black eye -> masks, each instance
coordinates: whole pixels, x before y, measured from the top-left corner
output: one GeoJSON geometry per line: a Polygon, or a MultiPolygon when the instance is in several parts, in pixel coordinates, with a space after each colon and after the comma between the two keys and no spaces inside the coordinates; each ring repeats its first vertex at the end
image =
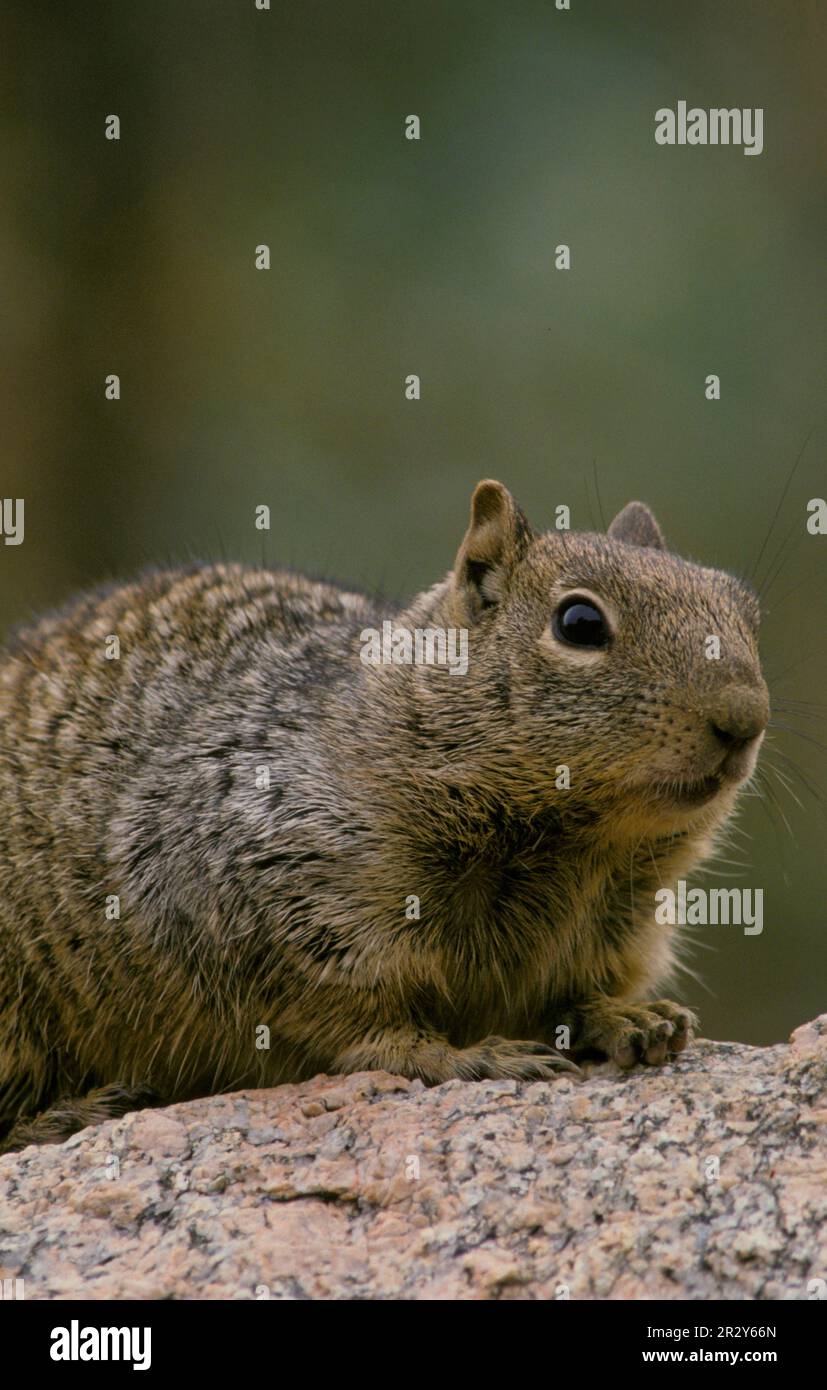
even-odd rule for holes
{"type": "Polygon", "coordinates": [[[554,634],[557,638],[570,644],[588,648],[605,648],[611,639],[608,625],[603,615],[597,607],[587,599],[572,596],[563,600],[554,616],[552,625],[554,634]]]}

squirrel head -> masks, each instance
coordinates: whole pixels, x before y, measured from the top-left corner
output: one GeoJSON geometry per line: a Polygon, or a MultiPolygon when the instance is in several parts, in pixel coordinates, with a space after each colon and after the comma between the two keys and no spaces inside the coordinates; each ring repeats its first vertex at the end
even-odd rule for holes
{"type": "Polygon", "coordinates": [[[768,691],[761,673],[757,642],[759,611],[756,596],[731,575],[686,561],[668,552],[656,519],[642,502],[630,502],[612,522],[606,535],[557,531],[537,535],[504,485],[484,480],[473,493],[470,522],[445,592],[451,623],[469,630],[468,698],[474,709],[495,710],[482,735],[485,751],[511,767],[515,781],[535,793],[544,786],[577,813],[597,813],[620,834],[667,834],[698,824],[711,828],[730,812],[737,792],[753,771],[769,715],[768,691]],[[562,769],[568,769],[570,789],[557,791],[562,769]]]}

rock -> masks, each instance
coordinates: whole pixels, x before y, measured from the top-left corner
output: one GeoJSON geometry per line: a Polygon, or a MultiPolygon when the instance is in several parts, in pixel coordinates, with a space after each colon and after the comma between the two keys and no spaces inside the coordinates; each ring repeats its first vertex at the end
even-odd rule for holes
{"type": "Polygon", "coordinates": [[[83,1132],[61,1146],[33,1148],[0,1159],[0,1278],[23,1277],[26,1298],[415,1299],[804,1299],[818,1295],[827,1277],[827,1015],[795,1031],[789,1044],[763,1048],[701,1041],[672,1065],[622,1074],[608,1063],[549,1083],[451,1083],[432,1089],[381,1073],[316,1079],[268,1091],[244,1092],[134,1114],[83,1132]]]}

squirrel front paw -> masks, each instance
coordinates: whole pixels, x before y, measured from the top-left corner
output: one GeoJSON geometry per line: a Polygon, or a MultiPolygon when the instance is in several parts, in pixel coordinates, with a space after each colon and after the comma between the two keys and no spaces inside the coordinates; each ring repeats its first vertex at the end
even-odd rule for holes
{"type": "Polygon", "coordinates": [[[573,1035],[572,1052],[577,1053],[595,1051],[603,1053],[625,1070],[641,1062],[651,1065],[662,1064],[682,1051],[692,1039],[698,1026],[697,1016],[688,1008],[663,1000],[637,1005],[627,1004],[620,1000],[606,999],[583,1005],[577,1012],[573,1035]]]}
{"type": "Polygon", "coordinates": [[[465,1048],[457,1053],[459,1073],[464,1079],[482,1080],[487,1079],[549,1080],[561,1072],[580,1074],[580,1067],[551,1047],[534,1041],[516,1041],[491,1035],[479,1043],[465,1048]]]}
{"type": "Polygon", "coordinates": [[[580,1074],[579,1067],[556,1049],[541,1042],[514,1040],[492,1035],[466,1047],[452,1046],[444,1036],[409,1027],[386,1030],[351,1046],[332,1059],[331,1072],[351,1073],[364,1070],[385,1070],[393,1074],[422,1080],[427,1085],[435,1085],[451,1080],[550,1080],[560,1073],[580,1074]]]}

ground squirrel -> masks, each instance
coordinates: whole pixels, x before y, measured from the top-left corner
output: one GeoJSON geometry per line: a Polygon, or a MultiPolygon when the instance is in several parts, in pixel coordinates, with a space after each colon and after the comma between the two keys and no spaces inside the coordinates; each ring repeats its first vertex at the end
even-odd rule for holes
{"type": "Polygon", "coordinates": [[[669,978],[675,957],[674,930],[655,923],[653,895],[707,855],[754,765],[769,711],[756,648],[758,601],[736,578],[669,555],[649,509],[631,502],[603,535],[557,531],[537,535],[503,485],[488,480],[474,491],[470,523],[452,572],[402,611],[326,583],[235,564],[159,572],[81,597],[16,637],[0,662],[0,1148],[62,1139],[84,1125],[131,1109],[240,1088],[379,1067],[432,1085],[450,1078],[548,1078],[586,1052],[657,1063],[684,1047],[696,1023],[690,1011],[665,1001],[642,1003],[669,978]],[[391,618],[395,630],[460,630],[469,634],[465,675],[436,660],[371,665],[360,658],[365,634],[391,618]],[[121,654],[106,659],[113,636],[121,654]]]}

